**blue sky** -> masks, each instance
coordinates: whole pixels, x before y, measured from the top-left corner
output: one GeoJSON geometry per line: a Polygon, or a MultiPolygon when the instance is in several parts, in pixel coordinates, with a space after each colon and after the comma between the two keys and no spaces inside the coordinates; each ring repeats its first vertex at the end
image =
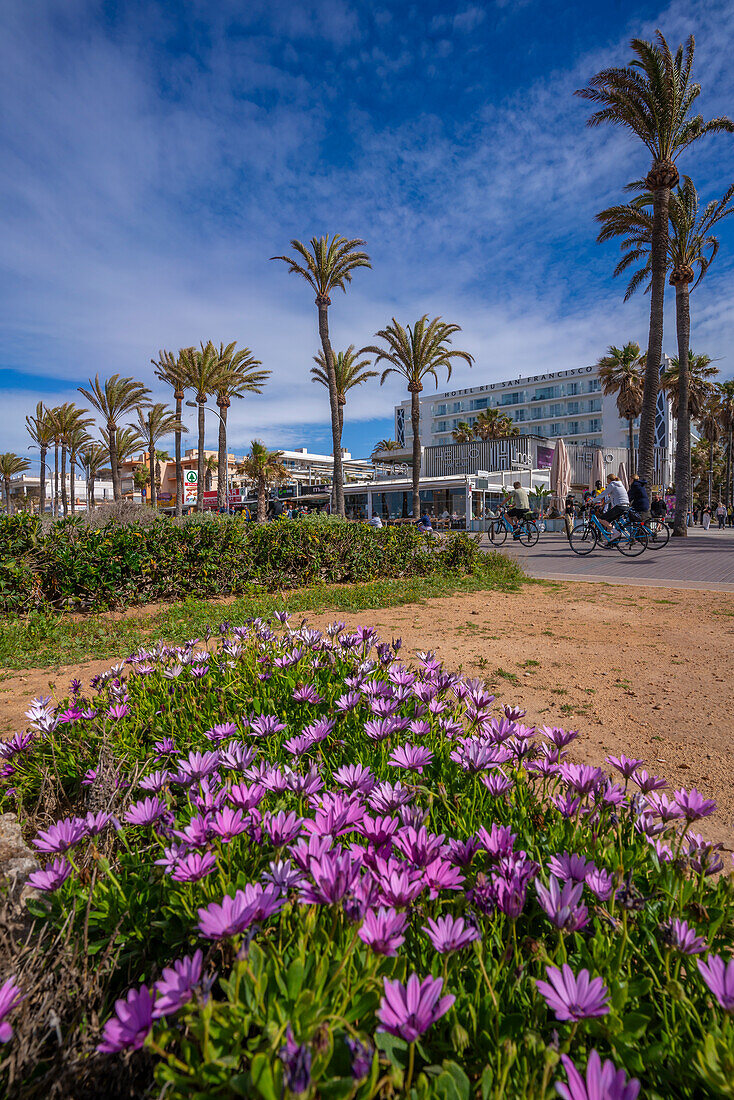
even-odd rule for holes
{"type": "MultiPolygon", "coordinates": [[[[308,288],[267,257],[287,251],[289,239],[336,232],[366,238],[374,269],[357,272],[347,296],[335,295],[331,313],[333,346],[366,345],[393,315],[405,323],[428,311],[463,326],[455,343],[476,355],[476,366],[456,368],[455,382],[466,385],[594,362],[610,342],[647,339],[646,298],[622,303],[623,285],[612,278],[617,246],[595,244],[594,213],[619,198],[623,184],[646,171],[645,152],[623,133],[585,129],[588,105],[571,94],[602,66],[627,61],[631,35],[651,36],[657,26],[673,41],[695,32],[701,110],[708,116],[734,111],[730,44],[734,36],[734,0],[586,3],[530,0],[407,4],[314,0],[135,2],[5,0],[0,17],[0,367],[0,450],[26,451],[23,418],[39,400],[71,400],[88,375],[122,372],[154,384],[150,360],[159,350],[210,340],[247,344],[274,374],[265,393],[232,406],[230,444],[241,453],[254,435],[273,445],[330,449],[326,392],[309,381],[310,358],[318,349],[315,308],[308,288]]],[[[722,252],[692,300],[692,346],[719,359],[722,376],[734,375],[734,218],[721,228],[722,252]]],[[[402,397],[399,381],[364,387],[347,407],[344,443],[360,456],[392,428],[392,405],[402,397]]],[[[734,137],[710,138],[680,160],[705,198],[719,195],[734,177],[734,137]]],[[[671,293],[664,348],[676,352],[671,293]]],[[[207,443],[214,445],[216,420],[212,417],[207,443]]]]}

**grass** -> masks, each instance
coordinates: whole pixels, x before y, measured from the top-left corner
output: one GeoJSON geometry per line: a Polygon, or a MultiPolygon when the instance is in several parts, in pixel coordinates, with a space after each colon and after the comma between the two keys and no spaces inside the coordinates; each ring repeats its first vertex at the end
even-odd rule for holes
{"type": "Polygon", "coordinates": [[[238,622],[248,618],[271,615],[275,610],[287,610],[294,614],[331,611],[337,614],[350,614],[368,609],[387,608],[434,598],[489,590],[518,591],[525,578],[521,568],[510,559],[500,554],[488,555],[474,573],[467,575],[443,575],[378,580],[361,584],[332,586],[320,585],[292,591],[242,597],[228,602],[192,599],[172,605],[163,605],[155,613],[116,619],[100,614],[79,619],[49,614],[36,614],[0,623],[0,665],[3,669],[50,668],[92,660],[118,659],[160,637],[174,645],[215,628],[223,620],[238,622]]]}

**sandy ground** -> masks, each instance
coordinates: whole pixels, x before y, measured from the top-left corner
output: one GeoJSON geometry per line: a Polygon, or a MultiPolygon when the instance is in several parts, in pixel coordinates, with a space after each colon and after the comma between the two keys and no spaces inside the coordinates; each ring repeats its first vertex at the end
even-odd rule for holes
{"type": "MultiPolygon", "coordinates": [[[[349,625],[373,625],[384,638],[402,637],[406,660],[417,650],[433,649],[450,668],[483,678],[502,701],[526,707],[529,721],[580,729],[582,737],[572,745],[574,759],[601,764],[607,754],[624,752],[644,759],[649,770],[666,776],[673,787],[695,787],[718,801],[719,811],[701,830],[730,850],[734,847],[734,595],[658,588],[644,592],[637,588],[596,583],[548,582],[524,586],[520,593],[506,594],[491,592],[430,600],[397,608],[360,612],[349,625]]],[[[74,674],[85,680],[114,662],[99,662],[6,674],[0,683],[0,731],[25,728],[23,714],[30,699],[39,694],[65,694],[74,674]]],[[[309,622],[321,628],[337,616],[326,614],[309,616],[309,622]]]]}

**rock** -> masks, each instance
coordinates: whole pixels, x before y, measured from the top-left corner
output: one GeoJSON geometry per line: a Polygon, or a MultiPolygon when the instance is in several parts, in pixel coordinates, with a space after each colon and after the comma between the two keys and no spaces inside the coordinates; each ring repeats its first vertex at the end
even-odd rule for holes
{"type": "Polygon", "coordinates": [[[0,814],[0,875],[8,881],[12,896],[20,893],[29,876],[33,871],[38,870],[40,865],[34,853],[26,844],[16,815],[12,813],[0,814]]]}

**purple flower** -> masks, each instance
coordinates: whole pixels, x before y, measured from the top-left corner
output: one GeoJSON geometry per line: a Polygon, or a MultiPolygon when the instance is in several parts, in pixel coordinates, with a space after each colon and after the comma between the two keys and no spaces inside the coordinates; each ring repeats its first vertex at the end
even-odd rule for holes
{"type": "Polygon", "coordinates": [[[214,813],[209,820],[209,826],[212,833],[226,842],[230,841],[236,836],[246,831],[247,825],[243,819],[242,810],[227,807],[214,813]]]}
{"type": "Polygon", "coordinates": [[[405,938],[403,934],[407,923],[407,915],[390,908],[381,907],[376,910],[370,910],[365,914],[363,923],[358,932],[359,938],[372,949],[375,953],[388,956],[395,956],[399,947],[403,944],[405,938]]]}
{"type": "Polygon", "coordinates": [[[110,706],[107,712],[107,717],[115,720],[119,720],[126,716],[130,711],[129,704],[123,703],[110,706]]]}
{"type": "Polygon", "coordinates": [[[366,815],[363,805],[354,795],[350,797],[339,792],[326,794],[320,799],[314,819],[305,821],[304,826],[307,832],[336,837],[353,831],[366,815]]]}
{"type": "Polygon", "coordinates": [[[455,997],[450,994],[441,996],[444,981],[428,976],[422,980],[413,972],[405,985],[396,980],[384,979],[384,992],[377,1015],[381,1025],[379,1029],[399,1037],[409,1043],[413,1043],[425,1033],[429,1027],[444,1015],[454,1003],[455,997]]]}
{"type": "Polygon", "coordinates": [[[299,1045],[294,1038],[290,1024],[286,1031],[286,1042],[280,1049],[278,1055],[284,1066],[285,1083],[289,1091],[296,1095],[300,1095],[308,1090],[311,1080],[311,1066],[312,1056],[310,1048],[304,1044],[299,1045]]]}
{"type": "Polygon", "coordinates": [[[139,990],[130,989],[125,1000],[121,999],[116,1002],[113,1016],[105,1024],[102,1041],[97,1048],[99,1052],[114,1053],[127,1048],[138,1049],[142,1047],[152,1027],[155,993],[142,984],[139,990]]]}
{"type": "Polygon", "coordinates": [[[403,908],[411,904],[424,888],[425,883],[421,874],[394,860],[386,861],[378,857],[372,873],[379,891],[381,902],[386,905],[396,908],[403,908]]]}
{"type": "MultiPolygon", "coordinates": [[[[575,815],[580,805],[581,800],[579,796],[574,796],[568,792],[563,795],[556,795],[551,798],[551,802],[558,809],[562,816],[568,819],[575,815]]],[[[548,767],[555,768],[555,764],[548,767]]]]}
{"type": "Polygon", "coordinates": [[[401,828],[394,838],[394,846],[417,868],[425,867],[435,859],[439,857],[443,850],[445,838],[444,834],[437,835],[429,832],[423,825],[417,830],[413,827],[407,827],[401,828]]]}
{"type": "Polygon", "coordinates": [[[213,743],[217,744],[220,742],[236,736],[238,732],[238,728],[236,724],[232,722],[214,725],[211,729],[204,731],[204,736],[213,743]]]}
{"type": "Polygon", "coordinates": [[[323,701],[322,697],[318,693],[312,685],[300,684],[292,694],[292,698],[297,702],[304,704],[317,704],[323,701]]]}
{"type": "Polygon", "coordinates": [[[494,822],[488,832],[483,826],[478,830],[476,835],[479,843],[489,854],[493,858],[498,858],[508,854],[512,851],[517,835],[512,833],[510,826],[499,826],[494,822]]]}
{"type": "Polygon", "coordinates": [[[254,747],[245,745],[240,741],[235,741],[224,747],[220,747],[219,751],[221,767],[227,770],[243,772],[251,765],[256,756],[257,751],[254,747]]]}
{"type": "Polygon", "coordinates": [[[442,858],[437,858],[427,865],[424,876],[424,883],[429,892],[429,896],[434,899],[444,890],[460,890],[464,882],[464,877],[461,873],[459,868],[453,865],[449,861],[442,858]]]}
{"type": "Polygon", "coordinates": [[[238,890],[234,897],[225,894],[221,904],[213,903],[198,910],[199,919],[199,929],[205,938],[218,939],[235,935],[244,931],[253,923],[263,920],[280,909],[284,900],[279,890],[272,888],[265,889],[259,884],[248,884],[244,891],[238,890]]]}
{"type": "Polygon", "coordinates": [[[65,858],[58,858],[41,870],[36,871],[29,875],[28,884],[34,888],[46,892],[54,892],[68,878],[72,869],[70,864],[65,858]]]}
{"type": "Polygon", "coordinates": [[[380,741],[384,740],[396,731],[406,728],[409,723],[409,719],[401,719],[393,716],[391,717],[366,721],[364,727],[365,734],[373,741],[380,741]]]}
{"type": "Polygon", "coordinates": [[[165,737],[160,741],[156,742],[153,747],[154,754],[159,757],[167,755],[174,755],[177,751],[175,743],[171,737],[165,737]]]}
{"type": "Polygon", "coordinates": [[[11,738],[4,742],[0,743],[0,756],[8,761],[11,757],[28,749],[35,739],[35,735],[32,731],[25,733],[17,733],[11,738]]]}
{"type": "Polygon", "coordinates": [[[161,980],[155,982],[155,988],[159,996],[155,1002],[152,1015],[156,1019],[170,1015],[176,1012],[191,999],[192,990],[200,983],[203,957],[203,952],[199,948],[193,956],[188,956],[173,963],[172,967],[164,967],[161,980]]]}
{"type": "Polygon", "coordinates": [[[647,795],[644,801],[649,813],[660,818],[662,822],[667,823],[672,820],[678,819],[684,816],[682,809],[675,800],[669,800],[666,795],[660,793],[656,791],[647,795]]]}
{"type": "Polygon", "coordinates": [[[106,828],[108,824],[112,824],[118,830],[120,826],[118,820],[114,815],[104,811],[99,811],[95,813],[88,812],[83,820],[87,835],[92,836],[99,835],[106,828]]]}
{"type": "Polygon", "coordinates": [[[366,1078],[372,1066],[374,1055],[373,1049],[369,1044],[365,1044],[356,1038],[347,1037],[345,1041],[351,1055],[351,1068],[352,1076],[355,1081],[360,1081],[366,1078]]]}
{"type": "Polygon", "coordinates": [[[424,768],[428,766],[433,760],[433,754],[431,750],[423,746],[414,746],[409,743],[397,748],[388,759],[388,764],[397,767],[422,774],[424,768]]]}
{"type": "Polygon", "coordinates": [[[216,856],[210,852],[202,853],[193,852],[179,857],[171,874],[172,880],[178,882],[196,882],[210,874],[216,868],[216,856]]]}
{"type": "Polygon", "coordinates": [[[578,731],[566,731],[560,728],[554,727],[542,727],[537,731],[546,737],[555,745],[557,749],[560,749],[579,737],[578,731]]]}
{"type": "Polygon", "coordinates": [[[368,797],[368,804],[377,812],[383,814],[390,814],[400,807],[412,801],[413,797],[412,791],[405,787],[399,782],[392,784],[386,782],[377,785],[368,797]]]}
{"type": "Polygon", "coordinates": [[[638,759],[630,758],[623,754],[618,757],[612,756],[606,756],[606,762],[611,765],[624,776],[625,779],[629,779],[633,774],[645,761],[638,759]]]}
{"type": "Polygon", "coordinates": [[[447,857],[450,862],[460,867],[468,867],[480,846],[478,840],[472,836],[465,840],[450,838],[447,843],[447,857]]]}
{"type": "Polygon", "coordinates": [[[189,784],[201,780],[215,771],[219,764],[219,753],[215,750],[202,753],[193,751],[189,753],[188,758],[182,758],[177,761],[179,772],[176,780],[183,784],[189,784]]]}
{"type": "Polygon", "coordinates": [[[263,876],[263,880],[273,885],[283,892],[300,886],[303,881],[303,876],[301,871],[293,866],[290,860],[269,861],[268,869],[263,876]]]}
{"type": "Polygon", "coordinates": [[[38,837],[32,842],[39,851],[53,853],[62,853],[75,846],[86,834],[85,822],[78,817],[61,819],[47,830],[39,831],[38,837]]]}
{"type": "Polygon", "coordinates": [[[674,792],[674,799],[686,821],[689,823],[710,815],[716,810],[716,801],[704,798],[696,788],[692,788],[689,792],[683,789],[674,792]]]}
{"type": "Polygon", "coordinates": [[[480,780],[487,789],[492,797],[500,797],[514,786],[514,781],[510,779],[500,770],[488,775],[481,775],[480,780]]]}
{"type": "Polygon", "coordinates": [[[697,959],[697,965],[702,977],[708,988],[722,1008],[729,1013],[734,1013],[734,958],[730,958],[727,964],[721,956],[709,955],[705,962],[697,959]]]}
{"type": "Polygon", "coordinates": [[[592,864],[590,869],[586,873],[586,884],[590,890],[598,899],[603,901],[609,898],[614,888],[614,875],[605,870],[597,868],[592,864]]]}
{"type": "Polygon", "coordinates": [[[696,934],[696,930],[683,920],[675,919],[668,924],[665,930],[665,938],[671,947],[683,954],[688,955],[698,954],[706,949],[707,941],[696,934]]]}
{"type": "Polygon", "coordinates": [[[351,691],[340,696],[335,703],[335,708],[342,713],[346,713],[356,708],[361,703],[361,696],[359,692],[355,691],[351,691]]]}
{"type": "Polygon", "coordinates": [[[242,782],[229,788],[227,796],[232,804],[244,811],[247,812],[259,805],[265,794],[265,787],[257,783],[249,784],[242,782]]]}
{"type": "Polygon", "coordinates": [[[588,970],[582,969],[576,977],[568,964],[564,963],[561,970],[552,966],[545,968],[549,982],[536,980],[537,988],[555,1014],[557,1019],[564,1021],[575,1021],[595,1016],[602,1016],[608,1014],[608,991],[601,977],[591,979],[588,970]]]}
{"type": "Polygon", "coordinates": [[[555,927],[569,931],[577,931],[585,926],[588,922],[588,911],[586,905],[580,904],[583,891],[583,883],[564,882],[563,887],[552,873],[548,889],[537,879],[535,885],[539,903],[555,927]]]}
{"type": "Polygon", "coordinates": [[[250,722],[249,732],[253,737],[261,738],[271,736],[280,732],[286,728],[286,724],[282,722],[274,715],[259,715],[250,722]]]}
{"type": "Polygon", "coordinates": [[[335,850],[329,850],[320,858],[311,858],[308,869],[314,883],[304,883],[300,889],[300,902],[308,904],[330,905],[338,904],[352,887],[361,870],[361,860],[356,858],[351,852],[342,852],[335,850]]]}
{"type": "Polygon", "coordinates": [[[276,848],[289,844],[300,835],[303,824],[302,819],[294,812],[281,811],[276,814],[268,813],[264,815],[262,825],[271,842],[276,848]]]}
{"type": "Polygon", "coordinates": [[[132,825],[149,826],[164,815],[167,809],[166,803],[157,797],[153,798],[148,797],[131,805],[125,815],[123,820],[132,825]]]}
{"type": "Polygon", "coordinates": [[[640,1090],[640,1084],[635,1078],[627,1082],[624,1070],[617,1070],[611,1061],[607,1060],[602,1064],[598,1052],[594,1049],[588,1057],[585,1080],[568,1055],[562,1054],[561,1060],[568,1076],[568,1084],[556,1083],[555,1087],[558,1094],[565,1100],[636,1100],[640,1090]]]}
{"type": "Polygon", "coordinates": [[[369,768],[359,764],[342,766],[333,775],[334,781],[349,791],[367,795],[372,791],[376,784],[376,780],[369,768]]]}
{"type": "Polygon", "coordinates": [[[667,787],[667,782],[664,778],[650,775],[645,769],[637,769],[632,773],[631,777],[643,793],[648,793],[652,791],[661,789],[667,787]]]}
{"type": "Polygon", "coordinates": [[[580,883],[584,882],[589,871],[593,869],[594,865],[592,861],[588,861],[582,856],[575,853],[564,852],[553,855],[548,862],[548,869],[550,874],[565,882],[570,880],[580,883]]]}
{"type": "Polygon", "coordinates": [[[559,771],[564,781],[579,795],[586,795],[605,779],[601,769],[593,766],[567,763],[562,763],[559,767],[559,771]]]}
{"type": "Polygon", "coordinates": [[[16,981],[16,977],[12,976],[5,981],[0,989],[0,1042],[8,1042],[12,1036],[13,1032],[11,1025],[5,1019],[12,1010],[17,1007],[23,997],[22,992],[16,981]]]}
{"type": "Polygon", "coordinates": [[[477,928],[465,922],[463,918],[455,918],[450,915],[440,917],[436,920],[429,919],[427,924],[422,929],[429,937],[436,951],[443,954],[462,949],[481,937],[477,928]]]}
{"type": "Polygon", "coordinates": [[[376,849],[380,849],[390,843],[400,824],[396,818],[388,815],[380,816],[373,818],[366,814],[355,827],[358,832],[376,849]]]}
{"type": "Polygon", "coordinates": [[[171,780],[173,773],[167,770],[157,770],[140,780],[138,786],[142,789],[157,794],[164,790],[171,780]]]}

